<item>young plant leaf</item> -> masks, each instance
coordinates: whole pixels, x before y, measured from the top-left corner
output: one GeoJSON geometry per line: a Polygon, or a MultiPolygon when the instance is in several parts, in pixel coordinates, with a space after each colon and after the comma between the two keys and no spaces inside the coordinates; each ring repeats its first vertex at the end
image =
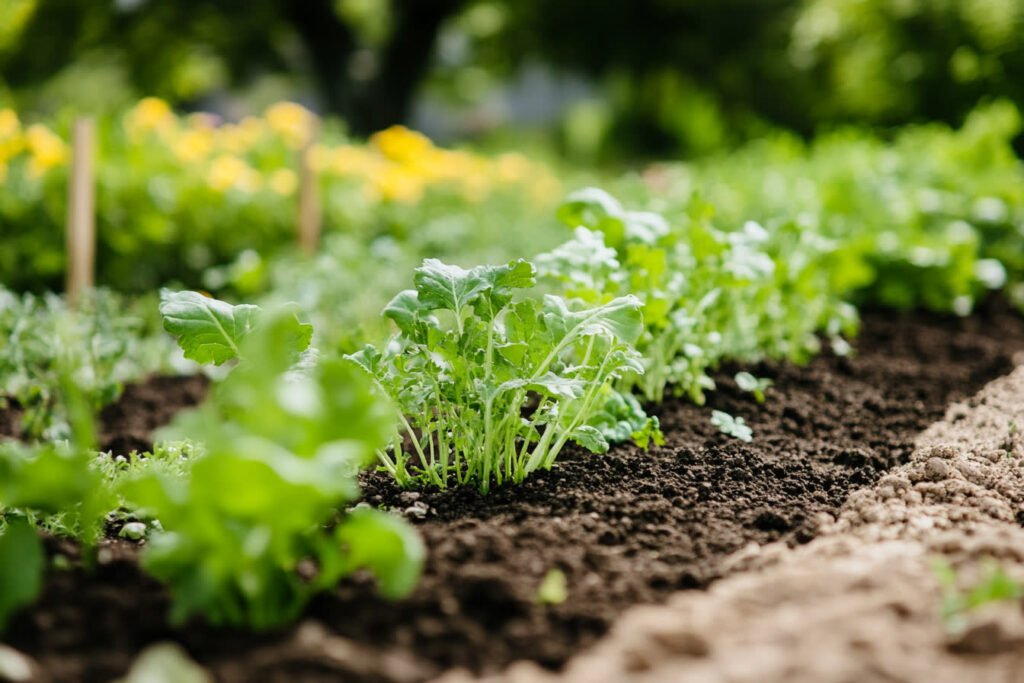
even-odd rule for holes
{"type": "MultiPolygon", "coordinates": [[[[212,363],[218,365],[239,357],[242,342],[256,327],[262,310],[257,306],[245,304],[233,305],[206,296],[196,291],[185,291],[175,292],[165,289],[161,293],[160,312],[164,320],[164,328],[178,338],[179,346],[183,349],[185,357],[202,364],[212,363]]],[[[312,337],[312,326],[300,323],[295,317],[289,332],[290,342],[290,351],[296,354],[308,348],[312,337]]]]}
{"type": "Polygon", "coordinates": [[[384,597],[398,598],[406,595],[414,588],[427,552],[419,534],[399,517],[377,510],[359,507],[348,514],[336,530],[335,537],[345,548],[345,561],[347,573],[360,568],[370,569],[377,580],[379,590],[384,597]]]}
{"type": "Polygon", "coordinates": [[[43,576],[44,552],[36,530],[32,524],[23,519],[11,519],[0,536],[0,631],[1,633],[11,615],[17,610],[34,602],[41,591],[43,576]]]}

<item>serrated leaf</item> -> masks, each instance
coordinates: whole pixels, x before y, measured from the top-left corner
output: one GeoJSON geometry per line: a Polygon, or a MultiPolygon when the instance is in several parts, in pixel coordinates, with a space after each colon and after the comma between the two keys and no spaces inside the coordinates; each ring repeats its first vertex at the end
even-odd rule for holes
{"type": "MultiPolygon", "coordinates": [[[[243,342],[252,332],[259,320],[264,314],[258,306],[245,304],[233,305],[203,295],[194,291],[173,292],[165,289],[161,291],[160,313],[163,317],[165,330],[176,336],[186,358],[205,364],[210,363],[218,365],[240,356],[243,342]]],[[[288,341],[281,350],[296,355],[309,347],[313,331],[311,325],[301,323],[292,311],[286,309],[280,315],[287,320],[287,326],[282,335],[288,341]]]]}
{"type": "Polygon", "coordinates": [[[165,330],[178,338],[179,346],[183,349],[185,357],[200,363],[212,363],[219,365],[238,356],[241,340],[252,331],[260,307],[245,304],[234,306],[225,302],[205,296],[195,291],[174,292],[162,289],[159,310],[163,317],[165,330]]]}
{"type": "Polygon", "coordinates": [[[436,319],[429,315],[429,309],[420,302],[416,290],[404,290],[394,297],[385,307],[382,314],[393,321],[402,332],[411,336],[416,336],[416,326],[427,318],[428,324],[436,325],[436,319]]]}
{"type": "Polygon", "coordinates": [[[617,298],[604,305],[578,311],[570,310],[566,301],[560,297],[545,295],[543,307],[543,317],[547,328],[557,340],[573,335],[580,337],[605,334],[626,342],[632,342],[643,332],[643,320],[640,300],[631,295],[617,298]]]}
{"type": "Polygon", "coordinates": [[[539,377],[531,379],[516,379],[504,383],[497,388],[497,393],[518,388],[523,388],[556,397],[566,399],[579,398],[584,394],[585,384],[582,380],[555,375],[554,373],[549,372],[539,377]]]}

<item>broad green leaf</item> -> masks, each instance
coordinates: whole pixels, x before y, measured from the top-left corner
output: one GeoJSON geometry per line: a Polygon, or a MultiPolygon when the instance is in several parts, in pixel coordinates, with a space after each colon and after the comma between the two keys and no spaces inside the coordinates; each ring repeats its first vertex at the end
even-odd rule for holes
{"type": "Polygon", "coordinates": [[[594,427],[589,425],[582,425],[574,430],[569,437],[582,447],[594,453],[602,453],[607,452],[609,445],[607,441],[600,431],[594,427]]]}
{"type": "MultiPolygon", "coordinates": [[[[416,336],[416,325],[422,321],[423,315],[429,312],[429,308],[423,305],[418,298],[416,290],[404,290],[394,297],[383,310],[383,315],[395,322],[400,331],[411,336],[416,336]]],[[[436,327],[436,321],[431,316],[427,319],[436,327]]]]}
{"type": "Polygon", "coordinates": [[[17,610],[34,602],[42,589],[44,561],[45,557],[36,529],[24,519],[11,519],[0,537],[0,632],[6,625],[8,620],[17,610]]]}
{"type": "Polygon", "coordinates": [[[465,309],[489,284],[475,269],[466,270],[458,266],[445,264],[437,259],[426,259],[421,267],[415,270],[414,280],[419,301],[423,307],[430,310],[441,309],[458,313],[465,309]]]}
{"type": "Polygon", "coordinates": [[[510,300],[512,289],[531,287],[535,281],[533,265],[526,261],[520,260],[499,266],[480,266],[467,270],[454,265],[445,264],[436,259],[426,259],[421,267],[416,269],[414,279],[419,303],[429,310],[442,309],[459,313],[472,304],[482,295],[486,294],[491,304],[491,317],[510,300]]]}
{"type": "Polygon", "coordinates": [[[424,545],[417,532],[404,520],[384,512],[370,508],[356,508],[344,519],[335,531],[336,538],[347,550],[345,561],[350,571],[360,568],[369,569],[377,579],[380,592],[387,598],[400,598],[412,591],[419,577],[426,553],[424,545]]]}
{"type": "Polygon", "coordinates": [[[643,332],[643,322],[640,300],[631,295],[617,298],[604,305],[578,311],[570,310],[565,300],[560,297],[545,295],[543,307],[543,315],[547,329],[559,340],[571,336],[582,337],[600,334],[606,334],[625,342],[632,342],[643,332]]]}
{"type": "Polygon", "coordinates": [[[582,397],[586,387],[585,381],[578,379],[559,376],[549,372],[536,378],[511,380],[504,383],[497,389],[497,393],[523,388],[563,399],[573,399],[582,397]]]}
{"type": "Polygon", "coordinates": [[[164,328],[170,333],[178,337],[178,343],[184,351],[185,357],[203,364],[212,363],[219,365],[239,356],[239,345],[242,339],[252,331],[259,308],[252,305],[232,305],[194,291],[173,292],[165,289],[161,291],[161,301],[159,310],[164,319],[164,328]]]}

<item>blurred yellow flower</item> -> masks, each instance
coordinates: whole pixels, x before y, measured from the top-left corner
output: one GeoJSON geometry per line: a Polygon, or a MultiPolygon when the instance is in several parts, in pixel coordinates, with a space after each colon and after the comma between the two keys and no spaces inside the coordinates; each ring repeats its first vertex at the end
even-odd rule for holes
{"type": "Polygon", "coordinates": [[[279,102],[268,108],[265,113],[265,118],[271,130],[283,138],[285,144],[295,149],[302,148],[311,138],[315,121],[315,115],[304,107],[292,102],[279,102]]]}
{"type": "Polygon", "coordinates": [[[285,196],[291,195],[296,191],[298,184],[298,178],[296,173],[289,169],[277,169],[270,175],[268,184],[271,190],[280,195],[285,196]]]}
{"type": "Polygon", "coordinates": [[[187,163],[200,161],[208,156],[212,151],[214,139],[214,133],[212,129],[185,130],[175,138],[172,144],[172,150],[179,160],[187,163]]]}
{"type": "Polygon", "coordinates": [[[24,149],[25,143],[24,137],[20,135],[16,135],[5,139],[0,138],[0,162],[5,162],[18,154],[24,149]]]}
{"type": "Polygon", "coordinates": [[[13,110],[8,108],[0,110],[0,139],[12,137],[19,132],[20,126],[18,116],[13,110]]]}
{"type": "Polygon", "coordinates": [[[254,146],[264,138],[268,131],[268,127],[266,123],[263,119],[253,116],[246,116],[239,122],[237,127],[247,146],[254,146]]]}
{"type": "Polygon", "coordinates": [[[26,130],[26,139],[28,151],[31,155],[27,170],[30,177],[38,178],[54,167],[65,163],[67,156],[66,145],[62,139],[42,124],[34,124],[26,130]]]}
{"type": "Polygon", "coordinates": [[[327,170],[339,176],[359,176],[366,177],[387,163],[377,155],[364,147],[353,145],[340,145],[332,150],[327,170]]]}
{"type": "Polygon", "coordinates": [[[421,200],[424,194],[424,182],[422,178],[409,172],[398,165],[388,165],[382,167],[367,178],[367,183],[363,189],[365,195],[372,201],[395,201],[407,204],[413,204],[421,200]]]}
{"type": "Polygon", "coordinates": [[[153,131],[167,132],[175,126],[176,119],[168,103],[161,99],[153,97],[148,97],[139,101],[125,116],[124,125],[129,134],[134,138],[139,138],[142,134],[153,131]]]}
{"type": "Polygon", "coordinates": [[[424,135],[400,125],[395,125],[372,135],[369,142],[374,147],[386,157],[394,161],[402,162],[414,160],[428,153],[434,149],[433,143],[424,135]]]}
{"type": "Polygon", "coordinates": [[[258,172],[238,157],[227,154],[221,154],[214,158],[211,163],[207,175],[207,185],[218,192],[226,192],[232,189],[236,189],[246,192],[253,192],[259,189],[261,179],[258,172]]]}

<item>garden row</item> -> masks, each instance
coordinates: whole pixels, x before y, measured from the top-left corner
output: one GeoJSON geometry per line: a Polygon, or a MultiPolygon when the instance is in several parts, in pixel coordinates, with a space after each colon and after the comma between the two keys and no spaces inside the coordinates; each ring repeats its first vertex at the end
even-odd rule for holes
{"type": "MultiPolygon", "coordinates": [[[[173,594],[172,617],[180,622],[198,612],[214,623],[266,629],[296,618],[310,599],[359,569],[371,569],[383,594],[399,598],[414,588],[424,556],[417,532],[399,518],[359,503],[358,472],[374,463],[401,488],[475,487],[484,493],[550,468],[571,444],[598,454],[615,442],[632,440],[644,448],[663,439],[657,419],[644,411],[674,393],[703,405],[723,362],[808,361],[827,344],[838,357],[847,354],[859,320],[854,304],[919,305],[966,314],[987,291],[1006,288],[1012,298],[1021,286],[1020,240],[1024,239],[1024,177],[1008,143],[1020,125],[1016,111],[999,104],[977,112],[961,131],[928,128],[906,131],[890,146],[867,136],[835,135],[806,148],[790,139],[767,142],[729,158],[658,170],[619,182],[618,193],[659,212],[629,210],[603,190],[573,192],[556,212],[572,238],[540,255],[466,269],[429,257],[412,271],[412,290],[383,292],[382,313],[396,331],[385,340],[371,324],[363,334],[341,328],[347,314],[331,307],[352,296],[352,276],[366,289],[375,271],[392,269],[386,258],[368,258],[382,238],[343,256],[364,261],[325,287],[341,297],[319,297],[309,308],[286,287],[271,287],[261,303],[234,305],[191,291],[163,291],[158,304],[163,326],[176,337],[187,361],[234,367],[220,374],[204,404],[177,417],[152,454],[97,455],[92,413],[116,397],[121,379],[170,361],[157,328],[155,299],[141,316],[126,315],[114,296],[100,293],[79,311],[65,311],[59,300],[3,293],[0,318],[6,343],[0,353],[0,379],[19,420],[10,431],[37,444],[0,443],[0,500],[5,526],[0,545],[0,616],[6,617],[39,595],[46,556],[34,526],[81,541],[88,552],[109,531],[145,542],[144,564],[173,594]]],[[[181,134],[178,121],[151,103],[133,113],[147,135],[181,134]]],[[[722,433],[746,442],[759,437],[742,416],[716,409],[709,420],[722,433]]],[[[728,379],[760,403],[770,382],[743,369],[728,379]]],[[[420,258],[430,244],[389,236],[398,263],[420,258]]],[[[287,255],[279,263],[318,272],[339,268],[329,246],[317,266],[287,255]]],[[[497,212],[490,230],[508,230],[497,212]]]]}

